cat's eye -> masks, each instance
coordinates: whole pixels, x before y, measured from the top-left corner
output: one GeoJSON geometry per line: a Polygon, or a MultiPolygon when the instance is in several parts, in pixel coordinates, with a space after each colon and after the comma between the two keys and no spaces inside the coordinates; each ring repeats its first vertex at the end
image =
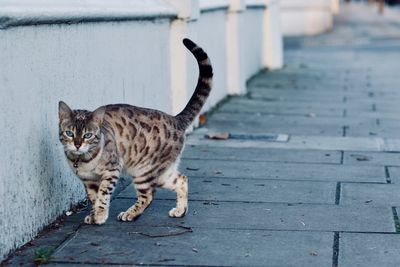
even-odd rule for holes
{"type": "Polygon", "coordinates": [[[73,136],[74,138],[74,133],[72,131],[68,130],[66,131],[65,132],[65,133],[67,136],[72,138],[73,136]]]}
{"type": "Polygon", "coordinates": [[[91,133],[86,133],[84,136],[85,139],[87,139],[91,138],[93,134],[91,133]]]}

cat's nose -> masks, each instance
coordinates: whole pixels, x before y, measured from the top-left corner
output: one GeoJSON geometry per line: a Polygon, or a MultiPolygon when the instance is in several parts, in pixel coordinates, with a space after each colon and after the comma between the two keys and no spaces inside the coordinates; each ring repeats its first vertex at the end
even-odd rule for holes
{"type": "Polygon", "coordinates": [[[80,148],[81,144],[77,143],[75,143],[75,146],[78,150],[80,148]]]}

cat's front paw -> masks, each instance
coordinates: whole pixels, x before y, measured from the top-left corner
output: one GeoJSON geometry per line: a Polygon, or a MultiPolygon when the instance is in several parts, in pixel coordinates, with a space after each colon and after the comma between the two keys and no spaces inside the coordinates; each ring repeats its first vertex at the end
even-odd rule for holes
{"type": "Polygon", "coordinates": [[[124,212],[120,212],[118,216],[117,217],[118,220],[123,221],[133,221],[137,220],[140,216],[142,214],[140,214],[133,212],[132,212],[128,210],[129,211],[124,212]]]}
{"type": "Polygon", "coordinates": [[[98,210],[100,211],[95,211],[93,218],[93,223],[99,225],[104,224],[106,221],[108,217],[108,212],[104,210],[98,210]]]}
{"type": "Polygon", "coordinates": [[[169,211],[169,216],[172,217],[177,218],[184,217],[186,214],[188,210],[188,208],[186,207],[182,208],[174,208],[169,211]]]}

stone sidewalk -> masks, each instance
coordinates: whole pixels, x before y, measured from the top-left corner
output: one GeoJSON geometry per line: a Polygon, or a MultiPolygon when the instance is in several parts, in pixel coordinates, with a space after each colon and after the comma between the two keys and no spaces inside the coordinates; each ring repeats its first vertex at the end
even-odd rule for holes
{"type": "Polygon", "coordinates": [[[50,258],[50,266],[134,265],[171,266],[341,266],[400,266],[400,244],[398,208],[400,204],[400,23],[381,17],[364,5],[345,5],[335,23],[335,29],[330,33],[315,37],[286,39],[286,68],[273,72],[262,72],[249,82],[249,93],[245,96],[232,98],[221,106],[209,117],[205,126],[197,130],[189,138],[180,168],[190,179],[190,213],[183,219],[170,219],[167,214],[174,205],[174,194],[159,190],[152,205],[137,222],[123,223],[116,221],[117,214],[134,203],[135,194],[130,185],[112,201],[110,220],[102,227],[82,225],[82,221],[87,211],[80,212],[69,217],[58,227],[49,230],[8,261],[9,265],[33,265],[33,259],[39,248],[45,254],[55,248],[50,258]],[[205,134],[230,132],[230,139],[218,141],[206,139],[205,134]]]}

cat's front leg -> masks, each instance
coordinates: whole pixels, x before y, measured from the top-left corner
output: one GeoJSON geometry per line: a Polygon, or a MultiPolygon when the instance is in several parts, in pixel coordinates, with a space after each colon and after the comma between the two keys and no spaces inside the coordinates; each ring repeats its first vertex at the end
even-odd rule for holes
{"type": "Polygon", "coordinates": [[[90,181],[84,181],[84,183],[88,198],[90,200],[91,204],[91,209],[90,214],[85,217],[84,222],[87,224],[93,224],[94,222],[94,218],[93,220],[94,214],[94,208],[97,196],[97,193],[99,188],[99,184],[98,182],[90,181]]]}
{"type": "Polygon", "coordinates": [[[116,186],[119,174],[120,173],[109,173],[103,176],[102,177],[97,193],[97,197],[94,205],[93,212],[93,223],[100,225],[105,223],[108,217],[109,211],[109,206],[112,194],[116,186]]]}

